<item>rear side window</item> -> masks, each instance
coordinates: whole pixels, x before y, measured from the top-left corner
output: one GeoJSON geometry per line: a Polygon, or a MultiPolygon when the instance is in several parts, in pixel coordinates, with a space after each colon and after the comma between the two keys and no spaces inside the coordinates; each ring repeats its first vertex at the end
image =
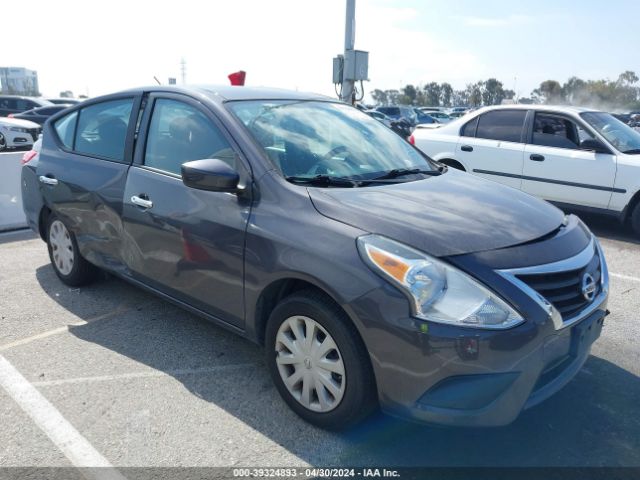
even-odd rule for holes
{"type": "Polygon", "coordinates": [[[78,114],[77,111],[65,116],[57,120],[54,125],[54,128],[60,140],[66,148],[71,149],[73,148],[73,141],[76,124],[78,114]]]}
{"type": "Polygon", "coordinates": [[[80,153],[102,157],[113,160],[124,161],[125,144],[133,103],[133,98],[105,102],[88,106],[80,110],[74,150],[80,153]]]}
{"type": "Polygon", "coordinates": [[[158,99],[155,103],[149,128],[145,152],[144,165],[174,174],[181,175],[181,164],[189,161],[210,158],[214,158],[227,162],[230,166],[235,167],[235,154],[228,142],[220,131],[203,113],[191,106],[182,102],[168,99],[158,99]]]}
{"type": "Polygon", "coordinates": [[[476,137],[501,141],[516,142],[520,142],[526,115],[526,110],[498,110],[485,113],[479,117],[477,126],[476,137]]]}

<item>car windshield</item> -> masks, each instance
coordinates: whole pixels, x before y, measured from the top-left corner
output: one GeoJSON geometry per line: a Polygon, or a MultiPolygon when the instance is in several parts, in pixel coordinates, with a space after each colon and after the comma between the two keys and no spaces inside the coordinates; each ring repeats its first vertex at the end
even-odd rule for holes
{"type": "Polygon", "coordinates": [[[617,119],[608,113],[600,112],[591,112],[587,113],[582,113],[580,116],[618,150],[627,154],[640,154],[640,133],[617,119]]]}
{"type": "Polygon", "coordinates": [[[404,170],[434,170],[436,166],[398,135],[378,121],[352,107],[339,103],[319,101],[261,101],[228,101],[227,106],[246,127],[265,152],[273,165],[287,178],[314,177],[321,175],[327,177],[354,180],[366,180],[376,178],[393,171],[404,170]]]}

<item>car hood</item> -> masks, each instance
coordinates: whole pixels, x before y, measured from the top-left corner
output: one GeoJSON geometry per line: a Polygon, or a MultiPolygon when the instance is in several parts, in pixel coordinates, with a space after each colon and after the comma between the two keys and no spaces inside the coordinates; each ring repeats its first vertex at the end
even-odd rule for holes
{"type": "Polygon", "coordinates": [[[397,240],[434,256],[445,256],[470,253],[508,247],[534,240],[557,229],[564,220],[564,213],[550,204],[514,189],[455,170],[449,169],[444,175],[413,182],[355,188],[328,189],[308,188],[312,202],[320,214],[368,232],[382,235],[397,240]]]}
{"type": "Polygon", "coordinates": [[[31,121],[14,118],[0,118],[0,125],[8,127],[19,127],[32,129],[33,128],[40,128],[40,125],[36,123],[31,121]]]}

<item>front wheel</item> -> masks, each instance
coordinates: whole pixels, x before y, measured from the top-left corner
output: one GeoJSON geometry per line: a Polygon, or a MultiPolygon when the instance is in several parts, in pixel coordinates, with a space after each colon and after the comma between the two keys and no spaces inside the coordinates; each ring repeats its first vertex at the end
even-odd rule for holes
{"type": "Polygon", "coordinates": [[[367,352],[357,332],[344,312],[328,298],[314,291],[303,291],[286,298],[276,306],[269,319],[265,336],[267,364],[274,382],[284,400],[298,415],[311,424],[330,430],[342,429],[357,423],[373,412],[377,406],[375,384],[367,352]]]}
{"type": "Polygon", "coordinates": [[[7,147],[7,141],[5,137],[1,132],[0,134],[0,151],[2,151],[6,149],[7,147]]]}
{"type": "Polygon", "coordinates": [[[55,215],[51,215],[48,220],[47,227],[47,242],[50,260],[56,274],[62,282],[70,286],[76,287],[88,284],[95,278],[98,271],[97,267],[91,264],[80,255],[75,237],[68,229],[64,223],[55,215]]]}

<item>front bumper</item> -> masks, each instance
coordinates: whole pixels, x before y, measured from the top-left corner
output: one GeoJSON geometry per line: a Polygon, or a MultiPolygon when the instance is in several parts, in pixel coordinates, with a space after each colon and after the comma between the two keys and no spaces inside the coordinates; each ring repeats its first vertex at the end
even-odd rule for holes
{"type": "MultiPolygon", "coordinates": [[[[565,266],[570,260],[584,261],[587,248],[600,259],[602,285],[595,298],[578,313],[562,318],[557,310],[532,289],[527,289],[503,274],[508,265],[497,268],[482,264],[481,257],[456,259],[456,265],[474,275],[512,304],[527,319],[523,324],[503,331],[466,328],[421,321],[407,316],[398,318],[396,313],[406,307],[406,300],[401,293],[389,286],[375,290],[351,305],[353,314],[361,320],[363,336],[369,350],[376,378],[381,407],[386,413],[429,423],[457,426],[499,426],[509,424],[525,409],[533,407],[559,390],[575,376],[589,356],[591,345],[599,336],[606,316],[609,289],[606,262],[596,241],[585,237],[578,242],[566,260],[546,262],[543,267],[565,266]]],[[[523,258],[519,253],[512,258],[523,258]]]]}
{"type": "Polygon", "coordinates": [[[551,396],[567,384],[579,371],[589,355],[592,343],[599,337],[607,311],[599,309],[562,334],[548,337],[536,351],[524,361],[519,363],[517,370],[494,373],[458,375],[446,379],[433,386],[411,407],[389,408],[389,413],[429,423],[456,426],[500,426],[509,424],[516,419],[520,412],[536,405],[551,396]]]}

